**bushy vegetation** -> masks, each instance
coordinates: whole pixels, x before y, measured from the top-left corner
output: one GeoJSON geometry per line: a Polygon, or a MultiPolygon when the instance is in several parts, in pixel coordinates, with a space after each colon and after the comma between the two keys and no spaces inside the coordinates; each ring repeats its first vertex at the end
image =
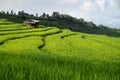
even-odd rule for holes
{"type": "MultiPolygon", "coordinates": [[[[22,24],[17,25],[14,23],[10,24],[4,24],[5,28],[4,27],[0,28],[0,80],[120,80],[120,75],[119,77],[120,71],[120,36],[118,37],[111,37],[104,35],[99,35],[89,34],[78,32],[72,32],[71,30],[65,29],[61,29],[53,27],[47,27],[33,28],[26,26],[23,27],[22,24]]],[[[4,25],[0,24],[0,27],[4,25]]]]}
{"type": "Polygon", "coordinates": [[[30,19],[35,19],[40,20],[40,25],[48,26],[52,26],[57,27],[63,29],[69,29],[73,31],[88,33],[97,34],[102,34],[110,36],[114,36],[116,37],[120,36],[120,31],[119,29],[111,28],[107,26],[101,25],[97,26],[97,25],[90,21],[91,22],[86,21],[82,18],[78,19],[67,14],[61,14],[58,12],[53,12],[52,15],[51,15],[44,13],[42,15],[38,16],[38,14],[34,15],[29,14],[23,11],[19,11],[18,13],[14,13],[14,12],[12,9],[11,12],[3,12],[5,11],[0,12],[0,18],[5,18],[11,21],[19,23],[23,23],[25,20],[30,19]]]}

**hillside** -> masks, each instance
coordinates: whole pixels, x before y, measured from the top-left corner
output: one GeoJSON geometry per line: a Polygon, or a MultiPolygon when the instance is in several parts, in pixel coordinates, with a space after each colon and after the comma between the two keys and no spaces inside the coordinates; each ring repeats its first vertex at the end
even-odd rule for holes
{"type": "Polygon", "coordinates": [[[48,26],[52,26],[57,27],[63,29],[69,29],[76,32],[80,32],[94,34],[101,34],[114,37],[119,37],[120,35],[120,29],[113,28],[107,27],[109,26],[99,25],[97,26],[96,24],[91,21],[89,21],[89,22],[83,19],[84,18],[78,18],[80,19],[71,16],[67,14],[61,14],[58,12],[53,12],[52,15],[46,14],[48,13],[43,13],[42,15],[38,16],[38,14],[35,15],[27,13],[23,11],[19,11],[18,13],[14,13],[14,11],[8,12],[3,12],[5,11],[1,12],[0,13],[0,18],[4,18],[10,20],[8,21],[12,21],[16,23],[23,23],[25,20],[34,19],[40,20],[40,25],[48,26]]]}
{"type": "Polygon", "coordinates": [[[78,32],[73,32],[67,29],[61,29],[54,27],[49,27],[39,26],[39,28],[32,28],[32,27],[21,24],[10,22],[4,19],[1,19],[0,22],[0,80],[120,80],[120,75],[119,77],[120,69],[120,38],[118,37],[112,37],[104,35],[89,34],[78,32]]]}

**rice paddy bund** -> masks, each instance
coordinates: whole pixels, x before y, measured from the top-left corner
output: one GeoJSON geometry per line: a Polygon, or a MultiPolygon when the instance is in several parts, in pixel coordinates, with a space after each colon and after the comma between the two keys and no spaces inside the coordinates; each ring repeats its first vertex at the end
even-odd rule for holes
{"type": "Polygon", "coordinates": [[[103,35],[85,34],[86,33],[75,32],[65,29],[59,29],[55,27],[49,27],[39,26],[39,28],[32,28],[32,27],[7,21],[8,20],[1,19],[0,22],[0,80],[120,80],[120,37],[111,37],[103,35]]]}

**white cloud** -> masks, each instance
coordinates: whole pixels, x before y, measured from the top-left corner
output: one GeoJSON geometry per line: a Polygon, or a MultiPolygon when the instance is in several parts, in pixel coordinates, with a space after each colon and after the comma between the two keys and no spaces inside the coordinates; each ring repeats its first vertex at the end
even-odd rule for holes
{"type": "Polygon", "coordinates": [[[120,29],[120,26],[117,25],[120,25],[120,0],[0,0],[0,10],[10,11],[11,10],[17,11],[21,10],[25,10],[25,12],[32,13],[34,13],[35,15],[36,12],[40,14],[44,12],[48,13],[52,13],[54,11],[59,11],[57,12],[68,14],[78,18],[82,18],[81,17],[88,21],[92,21],[98,24],[112,25],[110,26],[115,27],[119,27],[120,29]]]}
{"type": "MultiPolygon", "coordinates": [[[[115,8],[113,9],[118,9],[119,8],[120,9],[120,0],[110,0],[110,7],[115,8]]],[[[120,10],[119,10],[119,11],[120,11],[120,10]]]]}
{"type": "Polygon", "coordinates": [[[60,0],[63,1],[72,3],[76,3],[81,0],[60,0]]]}
{"type": "Polygon", "coordinates": [[[114,0],[110,0],[110,6],[115,7],[113,6],[117,6],[116,1],[114,0]]]}
{"type": "Polygon", "coordinates": [[[81,5],[81,9],[86,12],[90,12],[96,10],[95,4],[91,1],[93,0],[84,0],[82,4],[81,5]]]}
{"type": "Polygon", "coordinates": [[[101,9],[102,10],[106,9],[105,8],[105,0],[96,0],[96,2],[101,9]]]}

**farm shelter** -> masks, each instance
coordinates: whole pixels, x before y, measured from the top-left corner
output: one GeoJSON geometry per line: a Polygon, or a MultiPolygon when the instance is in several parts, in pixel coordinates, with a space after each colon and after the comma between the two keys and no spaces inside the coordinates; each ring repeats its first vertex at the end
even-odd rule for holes
{"type": "Polygon", "coordinates": [[[24,21],[25,26],[26,25],[33,26],[34,28],[38,28],[39,22],[40,21],[36,20],[30,19],[32,20],[28,20],[24,21]]]}

